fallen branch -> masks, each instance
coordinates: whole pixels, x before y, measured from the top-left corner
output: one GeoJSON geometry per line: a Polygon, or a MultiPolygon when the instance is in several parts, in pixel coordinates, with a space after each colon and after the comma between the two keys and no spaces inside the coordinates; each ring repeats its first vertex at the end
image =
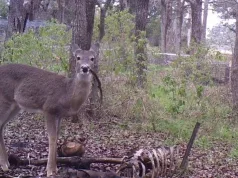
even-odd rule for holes
{"type": "Polygon", "coordinates": [[[197,122],[193,130],[193,132],[189,141],[187,145],[187,147],[185,153],[183,157],[183,159],[180,166],[181,174],[179,175],[182,175],[186,169],[188,164],[188,158],[190,154],[193,144],[195,140],[196,136],[201,124],[198,122],[197,122]]]}
{"type": "MultiPolygon", "coordinates": [[[[122,158],[89,158],[71,157],[58,157],[57,159],[57,163],[60,164],[65,164],[71,166],[77,166],[78,168],[85,169],[85,168],[88,169],[89,168],[91,163],[107,163],[116,164],[120,164],[124,161],[123,160],[122,158]]],[[[22,166],[29,165],[33,165],[37,166],[46,165],[47,163],[47,159],[34,160],[22,159],[14,155],[10,155],[9,157],[9,161],[11,165],[22,166]]]]}

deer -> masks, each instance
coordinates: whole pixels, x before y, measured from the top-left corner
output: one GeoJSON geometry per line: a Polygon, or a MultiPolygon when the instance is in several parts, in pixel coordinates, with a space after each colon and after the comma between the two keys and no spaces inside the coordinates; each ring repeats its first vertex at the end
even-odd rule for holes
{"type": "Polygon", "coordinates": [[[78,45],[75,44],[71,46],[71,51],[75,61],[76,61],[75,70],[75,75],[71,78],[48,71],[34,67],[22,64],[4,64],[0,66],[0,165],[3,171],[9,170],[9,163],[3,137],[4,126],[21,111],[25,111],[35,113],[42,113],[46,120],[46,130],[48,134],[49,150],[46,169],[47,171],[47,176],[53,176],[57,174],[57,141],[59,134],[61,119],[66,117],[77,116],[80,107],[87,99],[91,91],[93,74],[92,73],[96,56],[95,49],[85,50],[80,49],[78,45]]]}

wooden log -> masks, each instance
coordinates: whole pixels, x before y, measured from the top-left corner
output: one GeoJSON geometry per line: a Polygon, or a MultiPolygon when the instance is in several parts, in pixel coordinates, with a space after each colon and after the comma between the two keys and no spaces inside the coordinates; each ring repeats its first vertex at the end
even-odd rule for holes
{"type": "MultiPolygon", "coordinates": [[[[75,166],[79,168],[86,169],[88,169],[89,168],[91,163],[107,163],[116,164],[120,164],[123,162],[123,158],[89,158],[71,157],[58,157],[57,159],[57,163],[60,164],[65,164],[68,166],[75,166]]],[[[47,159],[34,160],[32,159],[21,159],[18,157],[14,155],[9,155],[9,161],[11,165],[22,166],[29,165],[33,165],[37,166],[46,165],[47,163],[47,159]]]]}

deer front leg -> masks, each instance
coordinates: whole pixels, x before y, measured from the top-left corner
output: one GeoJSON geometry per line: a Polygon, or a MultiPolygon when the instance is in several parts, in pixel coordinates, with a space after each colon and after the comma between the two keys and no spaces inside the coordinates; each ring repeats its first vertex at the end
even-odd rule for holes
{"type": "Polygon", "coordinates": [[[3,137],[3,127],[1,127],[0,130],[0,165],[3,171],[8,171],[8,169],[10,165],[8,161],[8,158],[4,142],[3,137]]]}
{"type": "Polygon", "coordinates": [[[3,134],[4,130],[4,127],[7,123],[10,120],[18,113],[20,109],[14,104],[11,105],[6,102],[6,100],[4,103],[3,97],[2,99],[0,95],[0,165],[3,171],[7,171],[8,170],[10,165],[8,160],[8,156],[6,150],[4,142],[3,134]]]}
{"type": "Polygon", "coordinates": [[[57,153],[57,142],[59,130],[60,124],[60,119],[54,116],[47,114],[46,123],[47,130],[48,134],[49,146],[49,151],[47,165],[47,177],[54,175],[57,173],[57,163],[56,159],[57,153]]]}

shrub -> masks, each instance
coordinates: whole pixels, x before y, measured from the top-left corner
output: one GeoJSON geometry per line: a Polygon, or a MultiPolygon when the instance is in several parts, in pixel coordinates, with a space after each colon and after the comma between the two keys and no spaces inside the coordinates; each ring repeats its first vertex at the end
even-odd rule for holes
{"type": "Polygon", "coordinates": [[[38,32],[35,32],[32,28],[27,32],[23,34],[15,34],[7,41],[5,45],[5,49],[3,50],[1,58],[1,62],[6,63],[21,63],[39,67],[39,68],[51,70],[57,72],[64,71],[64,72],[68,71],[68,55],[69,57],[68,51],[69,51],[67,47],[70,43],[70,33],[66,32],[66,27],[65,25],[52,22],[48,22],[45,26],[40,28],[38,32]]]}
{"type": "Polygon", "coordinates": [[[134,25],[133,21],[135,16],[131,15],[128,11],[121,11],[117,12],[109,11],[109,15],[106,17],[105,22],[105,35],[103,39],[103,46],[104,48],[102,52],[103,57],[102,57],[105,63],[105,67],[103,64],[103,69],[108,71],[109,70],[118,73],[122,72],[131,75],[133,71],[134,63],[134,48],[133,44],[132,39],[134,35],[133,31],[134,29],[134,25]]]}

